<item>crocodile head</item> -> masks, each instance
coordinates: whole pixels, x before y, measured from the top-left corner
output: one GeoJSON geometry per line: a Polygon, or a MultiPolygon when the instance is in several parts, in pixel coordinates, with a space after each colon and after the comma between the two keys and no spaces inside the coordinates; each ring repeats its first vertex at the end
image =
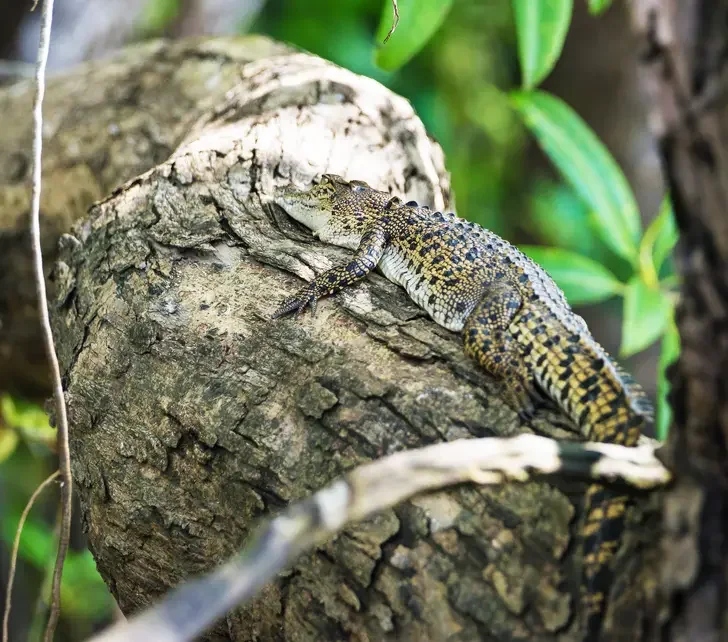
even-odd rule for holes
{"type": "Polygon", "coordinates": [[[289,186],[275,200],[290,216],[312,230],[316,236],[327,242],[346,247],[357,247],[363,233],[371,222],[380,217],[390,207],[401,202],[398,198],[372,188],[363,181],[347,181],[338,175],[324,174],[318,184],[306,191],[301,191],[289,186]]]}

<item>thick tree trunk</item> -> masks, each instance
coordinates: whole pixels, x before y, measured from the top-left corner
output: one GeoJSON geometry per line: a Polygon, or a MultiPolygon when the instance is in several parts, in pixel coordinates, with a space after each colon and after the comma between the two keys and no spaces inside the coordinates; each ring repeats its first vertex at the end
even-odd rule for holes
{"type": "Polygon", "coordinates": [[[633,0],[634,23],[642,41],[641,69],[650,107],[650,119],[658,141],[681,235],[677,256],[684,281],[678,319],[683,351],[673,371],[671,400],[675,414],[666,454],[679,479],[667,496],[664,515],[662,583],[669,608],[662,611],[660,639],[691,642],[728,639],[727,597],[728,549],[726,545],[726,520],[728,513],[727,437],[728,433],[728,195],[728,110],[727,95],[728,3],[717,0],[633,0]]]}
{"type": "MultiPolygon", "coordinates": [[[[266,201],[290,179],[302,185],[324,170],[355,177],[440,209],[449,203],[449,184],[440,148],[430,140],[408,103],[377,84],[310,56],[296,53],[244,64],[241,83],[204,118],[197,121],[171,158],[133,180],[98,205],[64,240],[54,276],[57,294],[53,316],[70,409],[73,467],[91,547],[100,569],[126,614],[147,605],[171,586],[222,561],[243,545],[252,527],[290,502],[306,496],[353,466],[393,451],[460,437],[513,434],[531,429],[554,437],[580,438],[553,413],[542,411],[528,429],[499,398],[501,388],[465,357],[458,337],[429,321],[401,290],[377,274],[347,294],[321,303],[316,317],[272,322],[267,319],[280,300],[316,273],[347,258],[347,251],[318,243],[266,201]]],[[[580,489],[531,484],[489,488],[468,487],[417,499],[352,528],[299,563],[252,604],[233,613],[210,634],[209,639],[262,640],[579,640],[575,599],[580,579],[580,549],[574,545],[580,489]]],[[[655,591],[643,577],[656,567],[648,512],[634,511],[620,556],[612,612],[616,639],[632,639],[644,624],[655,591]]]]}
{"type": "MultiPolygon", "coordinates": [[[[209,568],[242,546],[252,526],[288,502],[306,496],[352,466],[395,450],[463,436],[509,435],[528,429],[564,438],[580,438],[557,416],[543,411],[530,428],[523,427],[499,398],[500,388],[464,357],[459,339],[430,322],[399,289],[377,275],[347,295],[322,304],[317,318],[269,323],[267,316],[282,298],[305,279],[348,254],[310,241],[310,235],[265,204],[275,189],[293,178],[302,184],[323,170],[357,177],[439,208],[448,205],[448,183],[441,155],[406,102],[373,83],[263,38],[148,44],[50,81],[45,110],[48,133],[44,150],[43,232],[49,266],[55,256],[58,237],[81,219],[72,236],[66,236],[54,279],[58,288],[53,314],[72,418],[72,455],[89,539],[101,571],[127,614],[190,575],[209,568]],[[139,175],[100,204],[83,220],[89,204],[139,175]]],[[[576,640],[580,552],[575,539],[580,488],[534,485],[487,489],[467,488],[413,501],[347,532],[303,561],[252,605],[230,616],[210,637],[222,639],[576,640]]],[[[31,84],[18,84],[0,93],[0,267],[0,387],[38,396],[47,392],[45,365],[39,342],[25,231],[28,195],[31,84]]],[[[654,606],[654,501],[633,514],[619,561],[609,622],[616,639],[634,639],[654,606]]]]}

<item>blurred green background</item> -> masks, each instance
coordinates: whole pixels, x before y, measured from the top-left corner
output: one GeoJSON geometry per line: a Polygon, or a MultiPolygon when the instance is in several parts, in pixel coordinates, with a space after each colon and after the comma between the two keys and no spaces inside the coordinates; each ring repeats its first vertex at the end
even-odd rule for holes
{"type": "MultiPolygon", "coordinates": [[[[623,7],[599,0],[552,1],[557,10],[534,18],[524,0],[401,0],[401,25],[384,49],[381,44],[393,14],[389,0],[280,0],[207,3],[222,29],[200,20],[194,29],[180,27],[191,3],[180,0],[153,0],[128,4],[109,0],[106,11],[133,14],[126,40],[230,31],[263,33],[295,45],[379,81],[410,100],[431,134],[444,147],[458,213],[521,245],[546,266],[610,352],[617,353],[658,404],[658,436],[664,437],[668,424],[664,368],[677,355],[678,343],[672,317],[676,279],[670,256],[675,234],[655,152],[646,126],[634,61],[636,56],[623,7]],[[614,241],[624,232],[635,243],[623,252],[614,241]],[[600,149],[589,137],[593,129],[606,146],[600,149]],[[624,208],[634,210],[632,219],[621,218],[624,208]],[[413,56],[405,62],[401,53],[409,47],[413,56]],[[426,41],[420,50],[415,44],[419,33],[426,41]],[[562,133],[564,145],[547,136],[562,133]],[[629,182],[626,194],[619,166],[629,182]]],[[[37,485],[55,469],[54,435],[41,408],[6,396],[0,401],[0,538],[0,595],[3,601],[8,555],[23,506],[37,485]]],[[[43,596],[55,550],[56,491],[45,493],[27,521],[20,549],[11,639],[37,639],[45,618],[43,596]]],[[[77,523],[64,577],[63,612],[57,640],[81,640],[113,616],[113,602],[95,569],[77,523]]],[[[31,48],[23,30],[32,32],[34,22],[19,13],[3,22],[18,27],[12,34],[0,32],[0,49],[8,59],[22,59],[31,48]]],[[[57,0],[58,49],[63,45],[64,10],[88,33],[97,28],[91,11],[74,12],[79,3],[74,0],[57,0]]],[[[61,57],[58,68],[88,57],[80,46],[61,57]]]]}
{"type": "Polygon", "coordinates": [[[455,2],[442,27],[415,58],[397,71],[387,72],[377,67],[374,60],[377,44],[375,37],[383,8],[391,16],[389,4],[376,0],[354,0],[347,2],[273,0],[267,4],[251,28],[301,47],[359,73],[372,77],[409,99],[430,133],[444,147],[459,211],[467,212],[468,217],[500,233],[509,234],[517,222],[506,213],[518,208],[523,197],[516,188],[522,181],[522,164],[518,162],[526,134],[504,96],[493,88],[513,86],[519,78],[510,2],[455,2]]]}

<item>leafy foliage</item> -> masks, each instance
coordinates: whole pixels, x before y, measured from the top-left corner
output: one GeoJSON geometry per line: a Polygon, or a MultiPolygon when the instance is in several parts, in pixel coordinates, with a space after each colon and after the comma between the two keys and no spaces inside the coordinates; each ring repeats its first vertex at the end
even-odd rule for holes
{"type": "MultiPolygon", "coordinates": [[[[648,228],[644,236],[645,250],[652,263],[655,272],[655,276],[659,275],[678,240],[678,236],[671,202],[669,198],[665,197],[658,215],[648,228]]],[[[646,262],[649,263],[649,259],[645,258],[646,262]]]]}
{"type": "Polygon", "coordinates": [[[9,457],[20,443],[20,438],[24,438],[29,448],[39,454],[52,448],[55,443],[56,431],[50,426],[48,417],[44,411],[35,404],[12,398],[3,394],[0,398],[0,463],[9,457]]]}
{"type": "MultiPolygon", "coordinates": [[[[107,617],[111,614],[112,600],[97,570],[90,550],[70,551],[67,557],[62,580],[62,600],[64,610],[68,616],[95,619],[107,617]]],[[[24,525],[19,551],[20,557],[39,569],[44,569],[49,560],[54,560],[57,543],[53,533],[42,521],[30,519],[24,525]]],[[[0,536],[8,546],[12,545],[20,514],[10,516],[2,522],[0,536]]]]}
{"type": "Polygon", "coordinates": [[[575,112],[557,97],[543,92],[513,92],[512,97],[513,103],[545,152],[576,191],[597,214],[596,221],[603,239],[617,254],[630,261],[636,260],[636,252],[641,226],[637,204],[627,181],[618,165],[593,132],[575,112]]]}
{"type": "Polygon", "coordinates": [[[561,53],[570,22],[573,8],[573,0],[552,0],[548,3],[530,0],[512,0],[518,39],[519,58],[521,62],[523,87],[528,90],[539,84],[553,68],[561,53]]]}
{"type": "Polygon", "coordinates": [[[643,350],[661,337],[672,315],[672,311],[669,299],[659,287],[648,285],[640,274],[635,274],[629,281],[624,291],[624,309],[621,352],[621,356],[629,356],[643,350]]]}
{"type": "MultiPolygon", "coordinates": [[[[399,0],[399,12],[401,16],[396,29],[387,43],[382,45],[376,52],[375,61],[378,66],[387,71],[396,70],[411,59],[426,43],[442,24],[452,5],[452,0],[399,0]]],[[[392,9],[385,4],[376,38],[381,43],[391,31],[393,22],[392,9]]]]}
{"type": "MultiPolygon", "coordinates": [[[[0,485],[3,489],[2,519],[0,523],[0,536],[7,548],[11,549],[20,517],[28,497],[40,479],[49,474],[45,462],[55,447],[56,430],[50,426],[47,414],[38,405],[3,395],[0,399],[0,485]]],[[[112,608],[112,599],[97,570],[93,558],[88,550],[70,552],[66,560],[61,588],[64,616],[75,620],[80,633],[85,636],[91,633],[90,627],[93,622],[108,619],[112,608]]],[[[19,549],[19,558],[43,576],[47,572],[49,562],[54,560],[57,543],[51,526],[41,518],[42,512],[36,508],[30,515],[24,526],[19,549]]]]}

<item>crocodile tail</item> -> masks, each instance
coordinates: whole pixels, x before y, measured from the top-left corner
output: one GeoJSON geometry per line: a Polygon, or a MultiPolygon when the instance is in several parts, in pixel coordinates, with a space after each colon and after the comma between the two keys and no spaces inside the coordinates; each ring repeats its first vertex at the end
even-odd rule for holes
{"type": "MultiPolygon", "coordinates": [[[[593,484],[587,490],[584,500],[584,520],[581,533],[583,558],[582,605],[586,620],[586,642],[595,642],[600,639],[609,594],[614,578],[613,560],[620,546],[630,497],[598,484],[593,484]]],[[[652,420],[653,409],[649,398],[633,377],[618,364],[610,360],[609,364],[615,371],[617,388],[622,387],[623,395],[617,395],[613,401],[617,410],[611,419],[598,418],[602,437],[605,441],[620,442],[627,446],[635,446],[645,423],[652,420]]]]}
{"type": "MultiPolygon", "coordinates": [[[[644,390],[635,380],[632,375],[625,370],[619,363],[611,362],[618,374],[624,388],[627,400],[635,414],[641,416],[646,421],[651,422],[654,418],[654,410],[649,398],[644,390]]],[[[635,444],[625,444],[629,446],[635,444]]]]}
{"type": "Polygon", "coordinates": [[[588,488],[585,499],[585,514],[584,523],[581,533],[582,538],[583,562],[582,603],[586,619],[586,635],[585,640],[590,642],[599,640],[608,595],[613,579],[612,561],[620,545],[629,498],[609,490],[603,486],[595,484],[588,488]]]}

